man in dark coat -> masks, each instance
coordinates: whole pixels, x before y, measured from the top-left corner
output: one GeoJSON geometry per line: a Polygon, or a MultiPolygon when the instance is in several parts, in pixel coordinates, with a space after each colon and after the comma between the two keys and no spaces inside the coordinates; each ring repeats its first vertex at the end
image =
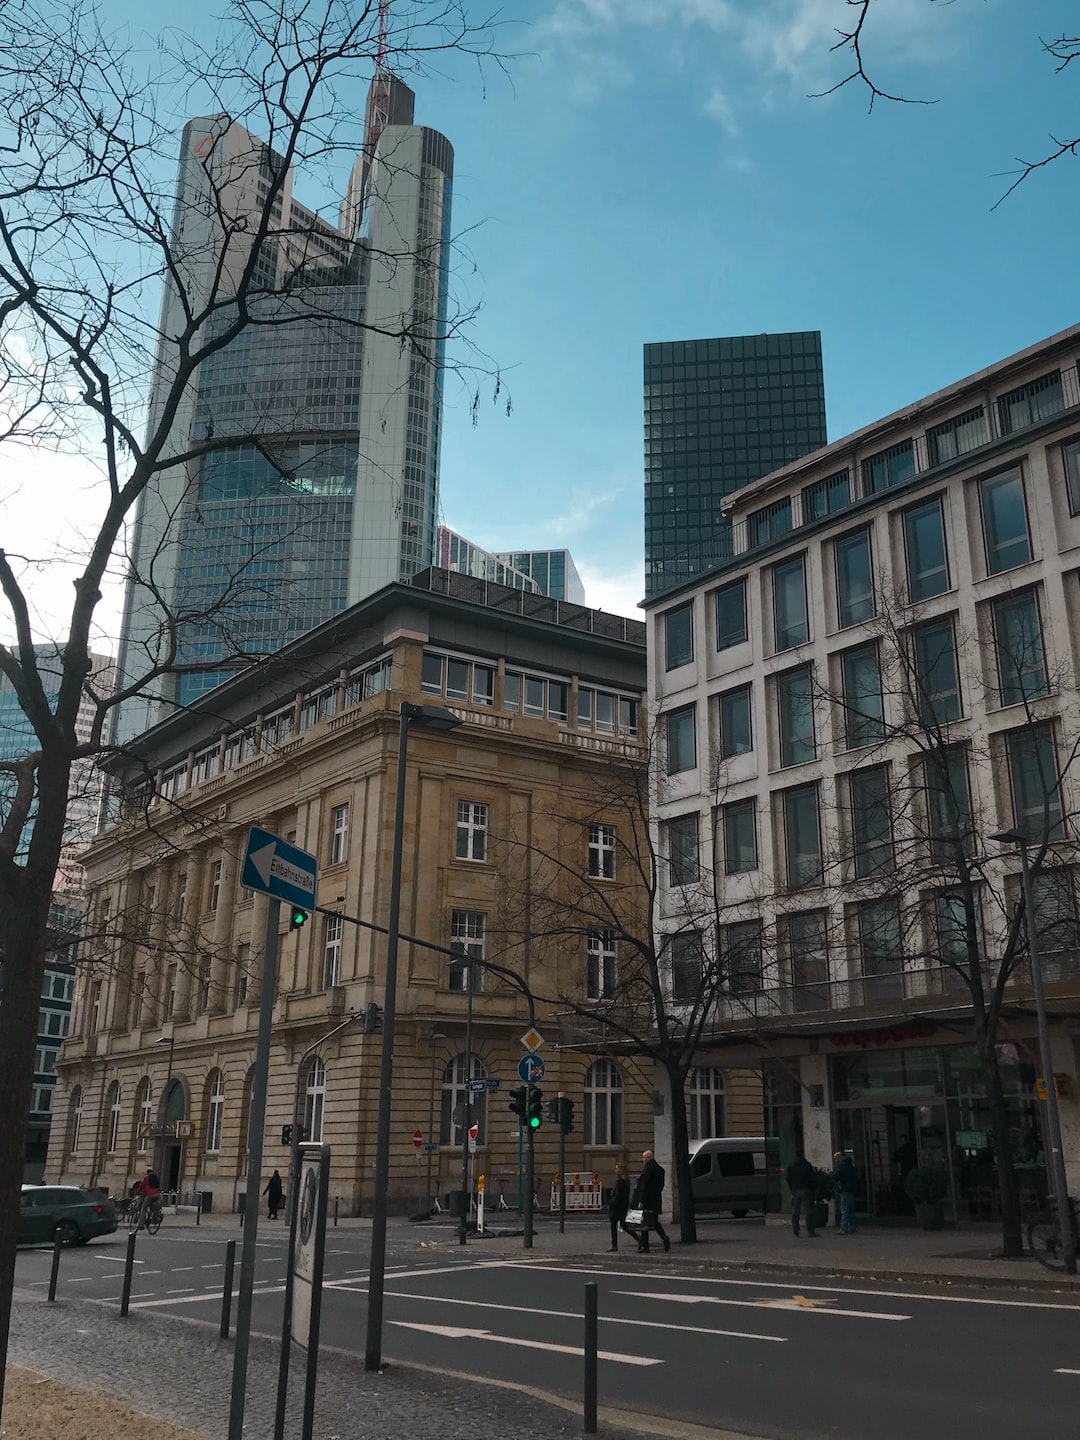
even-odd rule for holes
{"type": "Polygon", "coordinates": [[[807,1237],[816,1238],[814,1215],[817,1186],[817,1172],[804,1155],[800,1155],[786,1168],[785,1176],[792,1195],[792,1227],[795,1237],[800,1235],[800,1215],[805,1212],[807,1237]]]}
{"type": "Polygon", "coordinates": [[[854,1205],[858,1179],[853,1157],[847,1152],[835,1152],[834,1158],[833,1180],[836,1188],[838,1204],[838,1234],[855,1234],[854,1205]]]}
{"type": "Polygon", "coordinates": [[[638,1238],[625,1224],[630,1200],[630,1189],[622,1161],[616,1165],[615,1178],[611,1191],[608,1208],[611,1237],[610,1251],[616,1252],[618,1248],[618,1231],[620,1227],[634,1238],[638,1238]]]}
{"type": "Polygon", "coordinates": [[[654,1228],[662,1240],[665,1252],[670,1251],[670,1241],[659,1220],[665,1179],[665,1171],[655,1159],[653,1150],[645,1150],[642,1155],[643,1167],[636,1181],[632,1206],[640,1208],[646,1213],[645,1222],[637,1235],[639,1253],[649,1253],[649,1230],[654,1228]]]}

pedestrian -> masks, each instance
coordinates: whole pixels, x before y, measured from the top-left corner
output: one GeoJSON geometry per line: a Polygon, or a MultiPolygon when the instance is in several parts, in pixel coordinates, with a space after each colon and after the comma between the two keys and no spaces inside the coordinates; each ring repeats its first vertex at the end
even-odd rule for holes
{"type": "Polygon", "coordinates": [[[279,1171],[275,1169],[263,1192],[268,1201],[268,1217],[271,1221],[277,1218],[277,1214],[283,1203],[283,1186],[279,1171]]]}
{"type": "Polygon", "coordinates": [[[647,1149],[642,1154],[643,1167],[636,1181],[631,1208],[639,1208],[642,1212],[642,1223],[637,1235],[639,1253],[649,1253],[649,1233],[653,1228],[661,1238],[665,1252],[670,1251],[670,1240],[660,1222],[660,1215],[665,1178],[665,1171],[655,1159],[652,1149],[647,1149]]]}
{"type": "Polygon", "coordinates": [[[817,1180],[817,1172],[804,1155],[800,1154],[787,1167],[785,1176],[792,1195],[792,1227],[794,1235],[798,1237],[800,1233],[800,1217],[805,1212],[807,1237],[816,1238],[816,1229],[814,1219],[814,1209],[816,1202],[817,1180]]]}
{"type": "Polygon", "coordinates": [[[616,1166],[614,1182],[610,1194],[608,1209],[611,1237],[610,1250],[616,1253],[618,1249],[618,1228],[622,1228],[624,1232],[636,1239],[635,1232],[626,1225],[626,1218],[630,1201],[630,1187],[623,1163],[619,1162],[616,1166]]]}
{"type": "Polygon", "coordinates": [[[854,1203],[857,1186],[857,1173],[851,1154],[843,1151],[834,1153],[834,1166],[832,1177],[836,1188],[838,1200],[838,1234],[856,1234],[854,1218],[854,1203]]]}

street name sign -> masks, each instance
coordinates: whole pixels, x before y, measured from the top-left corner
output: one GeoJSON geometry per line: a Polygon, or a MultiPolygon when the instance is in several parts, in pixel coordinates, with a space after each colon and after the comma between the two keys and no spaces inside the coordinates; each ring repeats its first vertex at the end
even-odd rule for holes
{"type": "Polygon", "coordinates": [[[296,907],[314,909],[316,896],[317,861],[315,856],[290,844],[281,837],[256,827],[251,827],[241,875],[241,885],[296,907]]]}

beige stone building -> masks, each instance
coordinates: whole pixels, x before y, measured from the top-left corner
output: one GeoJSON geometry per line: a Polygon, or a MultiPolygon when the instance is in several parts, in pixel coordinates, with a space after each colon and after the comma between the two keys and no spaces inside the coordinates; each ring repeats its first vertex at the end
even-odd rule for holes
{"type": "MultiPolygon", "coordinates": [[[[408,585],[391,585],[145,734],[116,780],[123,804],[85,856],[96,940],[81,966],[73,1027],[62,1060],[48,1175],[122,1190],[153,1161],[168,1188],[211,1195],[214,1210],[236,1208],[247,1187],[245,1160],[266,903],[237,882],[250,825],[265,827],[318,856],[318,912],[293,931],[283,906],[264,1153],[266,1175],[288,1158],[279,1137],[291,1114],[300,1056],[329,1030],[383,997],[385,935],[390,875],[400,702],[447,706],[462,723],[446,734],[411,727],[408,755],[401,930],[442,950],[403,941],[399,958],[390,1187],[392,1205],[401,1211],[461,1183],[461,1131],[452,1118],[465,1089],[465,988],[444,952],[454,942],[519,974],[537,996],[536,1022],[545,1039],[545,1098],[562,1092],[575,1102],[575,1126],[567,1141],[567,1170],[609,1178],[617,1159],[633,1161],[652,1136],[655,1098],[651,1066],[621,1055],[585,1054],[560,1046],[562,1002],[588,1000],[589,941],[534,932],[532,892],[551,860],[587,875],[620,823],[597,814],[607,777],[644,743],[645,624],[434,570],[408,585]]],[[[332,1145],[332,1191],[348,1214],[371,1209],[380,1038],[357,1019],[315,1050],[300,1074],[306,1133],[332,1145]]],[[[502,1082],[480,1101],[474,1171],[487,1175],[489,1203],[517,1201],[518,1136],[509,1105],[528,1017],[524,996],[486,971],[474,993],[473,1076],[502,1082]]],[[[557,1127],[547,1123],[536,1138],[537,1190],[545,1196],[558,1160],[557,1127]]],[[[622,907],[645,905],[630,876],[600,875],[622,907]]]]}

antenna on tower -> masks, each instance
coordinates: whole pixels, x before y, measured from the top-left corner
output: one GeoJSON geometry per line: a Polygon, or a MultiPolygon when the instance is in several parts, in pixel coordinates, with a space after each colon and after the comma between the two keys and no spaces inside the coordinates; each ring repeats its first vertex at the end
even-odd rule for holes
{"type": "Polygon", "coordinates": [[[368,98],[367,123],[365,129],[365,148],[369,162],[373,160],[378,141],[389,119],[390,89],[391,78],[387,65],[390,0],[379,0],[379,19],[376,55],[375,74],[368,98]]]}

